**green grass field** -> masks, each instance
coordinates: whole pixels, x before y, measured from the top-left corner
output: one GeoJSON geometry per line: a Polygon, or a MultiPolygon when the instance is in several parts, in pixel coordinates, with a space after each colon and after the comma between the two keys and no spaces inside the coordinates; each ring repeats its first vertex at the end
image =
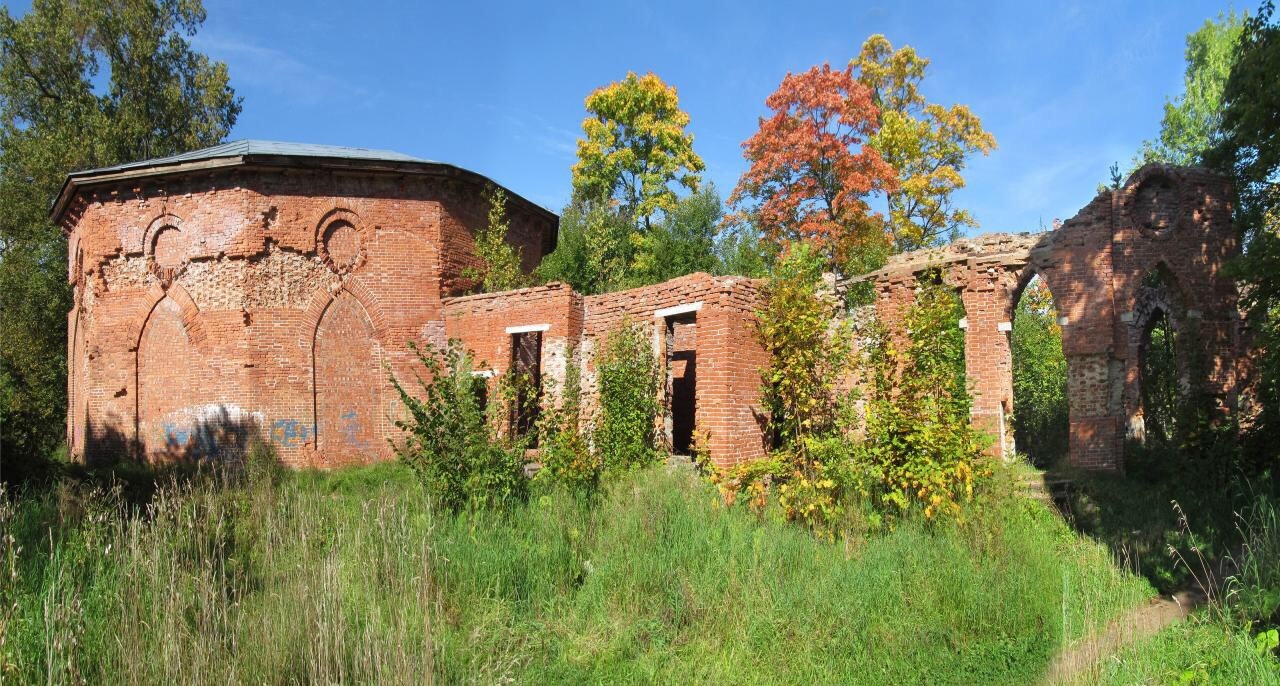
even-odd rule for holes
{"type": "MultiPolygon", "coordinates": [[[[984,485],[960,524],[904,520],[889,529],[824,543],[769,511],[762,516],[720,505],[714,489],[689,472],[659,466],[614,479],[593,502],[563,492],[539,493],[512,511],[436,515],[410,471],[396,464],[327,473],[270,473],[202,478],[160,488],[142,510],[125,505],[121,495],[72,484],[8,499],[0,507],[4,567],[0,590],[0,679],[7,683],[556,683],[1033,683],[1041,679],[1055,653],[1153,595],[1149,583],[1120,570],[1105,547],[1075,533],[1048,507],[1022,496],[1007,473],[984,485]]],[[[1176,680],[1203,656],[1209,677],[1280,680],[1274,660],[1251,651],[1247,635],[1206,621],[1174,628],[1123,653],[1098,673],[1113,683],[1161,683],[1176,680]]]]}

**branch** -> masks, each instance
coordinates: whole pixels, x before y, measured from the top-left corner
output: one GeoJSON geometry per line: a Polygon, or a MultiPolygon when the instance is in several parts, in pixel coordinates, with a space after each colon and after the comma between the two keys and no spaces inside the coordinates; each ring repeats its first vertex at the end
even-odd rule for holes
{"type": "Polygon", "coordinates": [[[12,47],[13,52],[19,59],[25,68],[24,74],[34,82],[44,98],[60,102],[62,98],[50,91],[43,81],[36,75],[36,71],[31,65],[27,57],[18,47],[15,43],[12,47]]]}

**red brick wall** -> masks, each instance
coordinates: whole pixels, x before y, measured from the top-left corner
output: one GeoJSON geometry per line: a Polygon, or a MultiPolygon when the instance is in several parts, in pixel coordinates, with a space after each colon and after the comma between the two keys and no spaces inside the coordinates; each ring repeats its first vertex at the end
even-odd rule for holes
{"type": "Polygon", "coordinates": [[[1057,230],[1040,234],[993,234],[965,240],[946,248],[896,256],[876,275],[879,316],[897,336],[903,336],[902,317],[914,297],[915,276],[928,268],[941,268],[946,282],[961,292],[966,312],[966,376],[972,397],[974,426],[995,435],[1005,433],[992,452],[1006,456],[1010,445],[1008,414],[1012,409],[1012,363],[1008,331],[1021,290],[1034,274],[1043,278],[1053,295],[1063,326],[1063,348],[1068,362],[1069,460],[1078,467],[1121,469],[1125,436],[1141,433],[1140,344],[1152,294],[1141,288],[1143,277],[1155,269],[1163,269],[1175,283],[1166,299],[1176,301],[1171,314],[1175,327],[1199,329],[1198,350],[1184,349],[1183,355],[1202,354],[1209,371],[1202,388],[1220,398],[1224,409],[1233,410],[1247,378],[1249,348],[1240,323],[1235,286],[1222,269],[1238,251],[1226,181],[1202,170],[1151,165],[1138,171],[1121,190],[1104,192],[1057,230]]]}
{"type": "MultiPolygon", "coordinates": [[[[154,459],[235,457],[256,433],[274,442],[286,463],[327,465],[390,454],[387,442],[398,407],[388,389],[386,363],[403,380],[413,363],[409,340],[441,340],[444,332],[442,294],[467,285],[456,282],[463,266],[474,263],[472,235],[485,221],[481,182],[465,178],[234,167],[177,176],[161,176],[80,191],[61,220],[69,235],[70,274],[78,308],[69,318],[68,436],[73,453],[84,460],[134,454],[154,459]]],[[[510,236],[521,243],[527,265],[537,264],[555,229],[553,217],[512,199],[510,236]]]]}
{"type": "Polygon", "coordinates": [[[454,298],[445,301],[446,331],[476,353],[477,359],[499,373],[505,372],[511,356],[511,336],[506,327],[548,324],[543,343],[543,371],[552,390],[564,380],[564,350],[571,345],[582,352],[576,363],[582,366],[584,406],[589,417],[594,414],[597,393],[593,357],[604,337],[628,320],[652,330],[655,352],[661,349],[665,325],[654,313],[665,308],[702,303],[694,315],[696,334],[690,341],[696,349],[697,377],[695,392],[697,432],[707,438],[706,448],[715,463],[727,465],[764,455],[764,436],[761,423],[760,372],[768,358],[754,336],[754,312],[758,305],[758,284],[748,279],[694,274],[652,286],[605,294],[582,297],[563,284],[490,294],[454,298]]]}

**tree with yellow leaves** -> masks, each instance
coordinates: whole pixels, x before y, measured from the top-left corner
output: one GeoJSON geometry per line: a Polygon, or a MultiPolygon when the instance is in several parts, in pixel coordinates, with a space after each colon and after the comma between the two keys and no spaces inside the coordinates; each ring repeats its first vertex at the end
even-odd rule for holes
{"type": "Polygon", "coordinates": [[[865,41],[858,56],[849,63],[858,74],[857,80],[871,90],[880,115],[879,128],[868,140],[868,146],[878,151],[898,173],[898,184],[887,196],[889,214],[887,220],[896,251],[905,251],[936,245],[955,238],[962,227],[975,227],[979,224],[968,211],[954,206],[953,193],[966,185],[962,173],[969,156],[977,151],[987,155],[997,145],[994,136],[983,129],[980,119],[964,105],[956,104],[949,107],[927,102],[919,89],[930,62],[908,45],[895,50],[885,36],[876,33],[865,41]]]}
{"type": "Polygon", "coordinates": [[[648,230],[654,213],[671,211],[678,203],[674,183],[696,192],[705,164],[693,150],[693,137],[686,130],[690,116],[680,109],[676,90],[652,73],[641,76],[629,72],[623,80],[595,90],[586,99],[585,105],[589,115],[582,123],[584,138],[578,141],[577,161],[572,170],[575,196],[592,200],[612,200],[618,203],[620,211],[643,230],[648,230]]]}

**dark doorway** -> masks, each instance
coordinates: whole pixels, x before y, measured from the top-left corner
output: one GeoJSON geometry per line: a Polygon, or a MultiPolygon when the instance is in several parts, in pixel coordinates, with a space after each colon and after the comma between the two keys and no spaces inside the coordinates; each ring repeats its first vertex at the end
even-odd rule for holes
{"type": "Polygon", "coordinates": [[[690,455],[693,447],[696,421],[696,399],[697,347],[696,314],[691,313],[666,318],[666,363],[668,398],[668,429],[672,453],[678,455],[690,455]]]}
{"type": "Polygon", "coordinates": [[[514,391],[513,402],[510,412],[510,429],[515,436],[528,438],[530,448],[538,447],[538,438],[535,430],[540,413],[541,391],[541,365],[542,331],[532,331],[512,334],[512,353],[510,372],[514,391]]]}

